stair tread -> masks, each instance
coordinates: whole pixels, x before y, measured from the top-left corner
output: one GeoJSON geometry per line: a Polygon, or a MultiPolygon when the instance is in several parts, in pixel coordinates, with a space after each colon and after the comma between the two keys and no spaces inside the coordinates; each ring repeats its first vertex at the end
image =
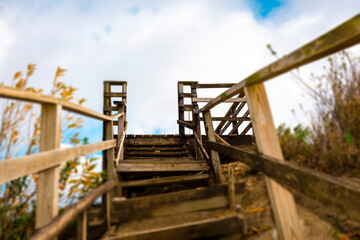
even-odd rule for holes
{"type": "Polygon", "coordinates": [[[208,237],[231,233],[240,232],[244,223],[243,219],[233,212],[222,209],[223,210],[218,210],[195,212],[152,218],[138,220],[122,223],[115,228],[112,229],[104,239],[173,239],[171,240],[180,239],[189,239],[203,237],[208,237]]]}
{"type": "Polygon", "coordinates": [[[139,187],[150,186],[168,184],[176,183],[180,183],[192,181],[201,181],[206,180],[210,178],[210,174],[204,173],[206,174],[190,175],[185,175],[166,177],[156,178],[150,179],[140,180],[124,181],[119,184],[123,187],[139,187]]]}
{"type": "Polygon", "coordinates": [[[120,161],[116,169],[119,172],[167,172],[188,171],[199,171],[208,170],[208,164],[204,161],[194,161],[180,162],[164,160],[162,161],[149,161],[140,160],[128,162],[124,161],[120,161]]]}

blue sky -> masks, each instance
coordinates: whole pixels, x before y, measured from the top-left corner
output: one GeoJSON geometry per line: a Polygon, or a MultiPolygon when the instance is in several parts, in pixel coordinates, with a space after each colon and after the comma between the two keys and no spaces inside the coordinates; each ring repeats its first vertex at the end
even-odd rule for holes
{"type": "MultiPolygon", "coordinates": [[[[0,81],[9,84],[14,73],[20,70],[25,70],[28,63],[37,63],[37,69],[31,80],[32,84],[48,92],[57,66],[68,69],[66,75],[62,80],[79,89],[77,96],[89,100],[83,105],[99,112],[102,112],[102,80],[128,80],[128,109],[129,133],[178,133],[176,86],[177,81],[221,82],[238,82],[255,71],[274,60],[266,48],[266,44],[271,44],[282,56],[334,27],[358,13],[360,0],[316,0],[312,1],[292,0],[251,1],[247,0],[169,1],[151,0],[119,1],[109,0],[99,1],[39,0],[30,2],[23,0],[6,1],[0,0],[0,81]]],[[[282,121],[292,125],[308,121],[301,113],[294,117],[290,110],[299,110],[299,102],[307,109],[311,109],[311,104],[288,74],[266,84],[275,122],[278,126],[282,121]]],[[[102,122],[86,120],[82,134],[93,142],[101,140],[102,122]]],[[[306,78],[310,72],[320,72],[322,62],[300,69],[306,78]]],[[[221,107],[213,111],[213,116],[221,116],[225,110],[221,107]]],[[[212,97],[221,92],[209,92],[201,96],[212,97]]]]}

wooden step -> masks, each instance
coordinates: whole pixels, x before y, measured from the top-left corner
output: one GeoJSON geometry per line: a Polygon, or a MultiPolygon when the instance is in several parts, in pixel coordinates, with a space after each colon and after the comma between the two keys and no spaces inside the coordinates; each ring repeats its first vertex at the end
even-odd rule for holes
{"type": "Polygon", "coordinates": [[[208,164],[204,161],[199,161],[177,162],[178,161],[163,159],[165,160],[152,160],[154,161],[148,160],[138,160],[130,162],[128,161],[120,161],[117,167],[117,172],[172,172],[201,171],[208,170],[208,164]]]}
{"type": "Polygon", "coordinates": [[[182,151],[180,152],[163,152],[145,151],[138,151],[130,152],[126,151],[125,154],[128,156],[167,156],[175,156],[173,157],[180,156],[186,156],[190,154],[187,152],[182,151]]]}
{"type": "Polygon", "coordinates": [[[168,152],[173,151],[184,151],[188,150],[186,148],[182,146],[183,147],[173,146],[175,147],[170,146],[166,147],[156,146],[127,146],[126,149],[127,152],[138,151],[164,151],[168,152]]]}
{"type": "Polygon", "coordinates": [[[177,176],[165,177],[149,179],[141,180],[128,181],[120,182],[120,186],[125,188],[134,187],[139,187],[152,186],[170,184],[178,183],[191,182],[208,180],[211,176],[208,174],[198,174],[200,175],[195,175],[177,176]]]}
{"type": "Polygon", "coordinates": [[[222,210],[224,211],[211,211],[195,212],[183,214],[176,214],[176,215],[145,219],[123,223],[116,227],[114,227],[101,239],[124,240],[146,240],[150,239],[165,240],[169,239],[173,240],[194,239],[201,239],[237,233],[242,233],[244,228],[245,222],[243,216],[232,212],[222,210]]]}

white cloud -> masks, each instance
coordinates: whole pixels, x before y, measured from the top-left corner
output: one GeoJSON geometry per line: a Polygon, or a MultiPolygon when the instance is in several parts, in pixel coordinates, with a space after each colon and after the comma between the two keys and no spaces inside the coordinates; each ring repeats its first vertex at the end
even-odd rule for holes
{"type": "MultiPolygon", "coordinates": [[[[309,2],[297,0],[289,3],[272,14],[270,18],[263,20],[257,20],[244,2],[232,1],[225,1],[221,3],[214,1],[154,1],[150,3],[146,1],[92,1],[80,4],[70,1],[54,3],[39,0],[34,6],[28,7],[26,2],[19,1],[12,5],[3,3],[0,12],[0,32],[14,37],[5,47],[0,38],[0,54],[6,61],[0,59],[0,81],[11,79],[13,73],[24,68],[28,62],[38,63],[38,69],[34,78],[36,84],[48,89],[57,65],[69,69],[66,79],[79,89],[79,96],[89,99],[84,105],[101,112],[102,106],[102,80],[128,80],[128,109],[129,133],[150,133],[159,128],[166,132],[177,133],[177,106],[176,85],[177,81],[194,80],[201,82],[236,82],[273,60],[265,46],[269,42],[280,52],[284,54],[311,40],[354,15],[360,7],[360,1],[350,0],[340,2],[318,0],[309,2]],[[8,33],[3,29],[1,23],[8,28],[8,33]]],[[[290,109],[298,107],[298,103],[302,101],[298,88],[286,75],[280,80],[275,80],[266,84],[276,124],[284,121],[295,124],[290,109]]],[[[316,64],[304,69],[305,73],[319,68],[316,64]]]]}

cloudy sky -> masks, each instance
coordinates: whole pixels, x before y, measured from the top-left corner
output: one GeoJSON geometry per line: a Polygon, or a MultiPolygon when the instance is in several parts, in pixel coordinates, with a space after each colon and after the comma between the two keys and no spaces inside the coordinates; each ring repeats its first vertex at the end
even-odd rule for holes
{"type": "MultiPolygon", "coordinates": [[[[253,72],[274,60],[266,48],[266,44],[271,44],[281,55],[288,53],[345,21],[358,13],[360,9],[360,0],[269,0],[175,1],[153,0],[115,1],[80,1],[64,0],[12,1],[0,0],[0,82],[10,83],[13,75],[16,71],[25,70],[28,63],[37,63],[37,70],[32,79],[33,85],[49,91],[57,65],[69,70],[63,80],[79,89],[77,96],[88,99],[84,106],[102,112],[102,80],[128,80],[128,133],[177,133],[177,81],[222,82],[238,82],[253,72]]],[[[309,99],[302,97],[303,91],[288,74],[266,84],[274,118],[277,125],[283,122],[293,125],[299,122],[305,123],[306,119],[299,110],[299,102],[307,109],[312,109],[309,99]],[[291,112],[292,108],[297,111],[295,118],[291,112]]],[[[86,120],[86,124],[83,134],[88,136],[92,142],[101,139],[101,124],[97,121],[86,120]]],[[[308,77],[309,72],[319,72],[324,62],[321,61],[301,69],[304,79],[308,77]]],[[[359,47],[355,47],[352,51],[359,52],[359,47]]]]}

